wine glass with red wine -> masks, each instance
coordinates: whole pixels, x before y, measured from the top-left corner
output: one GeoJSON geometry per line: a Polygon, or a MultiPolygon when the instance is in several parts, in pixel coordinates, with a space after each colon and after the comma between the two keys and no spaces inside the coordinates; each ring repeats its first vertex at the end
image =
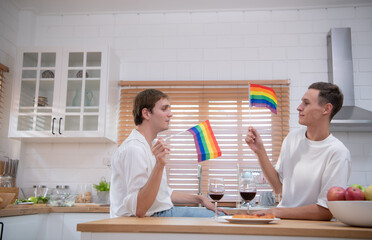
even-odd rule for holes
{"type": "Polygon", "coordinates": [[[215,217],[214,217],[217,221],[217,203],[224,195],[225,189],[224,180],[221,178],[209,178],[208,183],[208,194],[211,199],[215,202],[215,217]]]}
{"type": "Polygon", "coordinates": [[[240,195],[244,201],[245,201],[247,206],[247,210],[248,214],[250,213],[249,208],[249,202],[255,198],[257,190],[256,188],[256,184],[253,176],[249,177],[242,177],[240,180],[240,188],[239,186],[240,195]]]}

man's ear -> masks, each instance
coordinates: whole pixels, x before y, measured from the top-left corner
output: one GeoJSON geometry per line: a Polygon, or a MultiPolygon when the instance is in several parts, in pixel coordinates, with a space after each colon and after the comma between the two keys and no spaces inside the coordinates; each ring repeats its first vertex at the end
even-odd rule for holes
{"type": "Polygon", "coordinates": [[[144,119],[148,120],[150,117],[150,112],[147,108],[143,108],[142,111],[142,115],[143,119],[144,119]]]}
{"type": "Polygon", "coordinates": [[[324,105],[324,107],[323,114],[326,115],[330,115],[333,109],[333,105],[330,103],[328,103],[324,105]]]}

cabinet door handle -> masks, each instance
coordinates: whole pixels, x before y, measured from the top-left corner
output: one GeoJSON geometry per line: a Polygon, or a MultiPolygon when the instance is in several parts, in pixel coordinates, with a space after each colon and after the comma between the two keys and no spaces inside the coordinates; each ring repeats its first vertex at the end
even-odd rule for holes
{"type": "Polygon", "coordinates": [[[1,227],[1,231],[0,240],[2,239],[4,227],[4,223],[2,222],[0,222],[1,227]]]}
{"type": "Polygon", "coordinates": [[[62,135],[61,130],[61,126],[62,118],[60,118],[59,121],[59,130],[58,131],[60,135],[62,135]]]}
{"type": "Polygon", "coordinates": [[[54,128],[56,118],[53,118],[52,123],[52,134],[55,135],[54,128]]]}

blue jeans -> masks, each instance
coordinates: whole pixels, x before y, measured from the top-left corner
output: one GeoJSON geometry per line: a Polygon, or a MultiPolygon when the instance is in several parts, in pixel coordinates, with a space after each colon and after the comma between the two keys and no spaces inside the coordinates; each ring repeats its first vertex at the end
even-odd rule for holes
{"type": "MultiPolygon", "coordinates": [[[[189,207],[173,207],[170,209],[159,212],[154,213],[151,217],[214,217],[214,212],[205,208],[189,207]]],[[[220,212],[219,216],[221,216],[225,215],[224,213],[220,212]]]]}

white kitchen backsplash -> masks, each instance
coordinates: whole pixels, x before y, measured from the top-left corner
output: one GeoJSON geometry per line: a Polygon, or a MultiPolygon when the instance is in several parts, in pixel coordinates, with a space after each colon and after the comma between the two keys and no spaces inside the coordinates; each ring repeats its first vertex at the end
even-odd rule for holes
{"type": "Polygon", "coordinates": [[[36,184],[48,185],[47,187],[53,188],[57,185],[69,185],[73,190],[80,184],[98,184],[102,177],[110,180],[111,173],[110,166],[108,166],[109,161],[112,151],[116,148],[116,144],[84,143],[48,143],[38,144],[26,143],[23,148],[22,159],[26,159],[22,163],[23,176],[22,177],[22,187],[31,187],[36,184]]]}
{"type": "MultiPolygon", "coordinates": [[[[307,9],[244,11],[226,11],[145,13],[38,16],[30,12],[20,12],[19,26],[27,26],[28,31],[18,31],[19,44],[35,46],[67,46],[110,45],[121,60],[120,80],[196,80],[287,79],[291,80],[290,99],[290,129],[298,128],[296,109],[304,92],[311,83],[317,81],[328,81],[326,35],[331,27],[351,27],[354,67],[355,96],[357,105],[372,110],[372,97],[369,93],[372,86],[372,6],[358,7],[307,9]]],[[[19,186],[30,186],[38,183],[53,186],[57,184],[76,185],[80,183],[93,183],[99,181],[102,176],[109,178],[111,170],[103,164],[103,160],[116,144],[38,144],[24,143],[21,148],[22,174],[18,182],[19,186]]],[[[372,184],[372,132],[356,133],[343,132],[334,134],[350,149],[352,157],[352,173],[349,183],[372,184]]]]}
{"type": "Polygon", "coordinates": [[[350,151],[351,155],[352,163],[352,172],[349,181],[349,185],[359,183],[365,185],[371,185],[372,183],[372,133],[370,132],[353,133],[349,132],[350,133],[344,133],[337,132],[332,134],[341,140],[350,151]]]}

